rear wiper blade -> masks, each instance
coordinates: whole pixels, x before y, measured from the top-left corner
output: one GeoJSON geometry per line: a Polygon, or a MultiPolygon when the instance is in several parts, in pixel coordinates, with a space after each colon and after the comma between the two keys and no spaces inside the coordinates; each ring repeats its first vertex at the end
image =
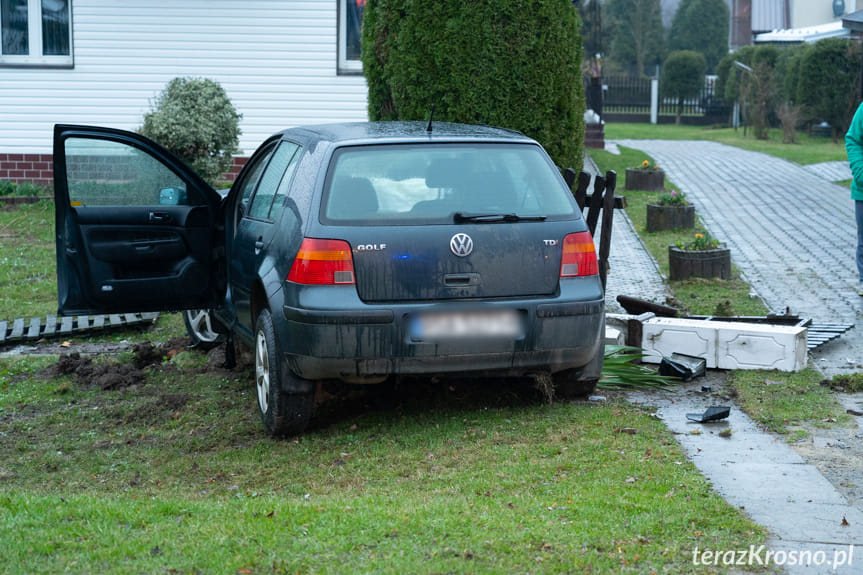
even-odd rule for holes
{"type": "Polygon", "coordinates": [[[454,215],[454,222],[457,223],[469,222],[482,223],[507,222],[536,221],[543,221],[548,218],[542,215],[532,216],[520,216],[514,213],[504,214],[468,214],[457,211],[454,215]]]}

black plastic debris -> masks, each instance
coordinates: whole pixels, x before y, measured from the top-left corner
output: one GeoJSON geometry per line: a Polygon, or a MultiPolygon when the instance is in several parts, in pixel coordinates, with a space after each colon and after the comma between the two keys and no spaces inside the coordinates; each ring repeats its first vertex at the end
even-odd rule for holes
{"type": "Polygon", "coordinates": [[[730,414],[730,407],[718,406],[708,408],[702,413],[687,413],[686,416],[689,420],[702,423],[717,421],[727,418],[730,414]]]}
{"type": "Polygon", "coordinates": [[[695,377],[704,376],[706,372],[706,362],[704,358],[686,355],[684,354],[674,353],[669,357],[663,357],[659,369],[659,374],[666,376],[676,377],[686,382],[691,380],[695,377]]]}

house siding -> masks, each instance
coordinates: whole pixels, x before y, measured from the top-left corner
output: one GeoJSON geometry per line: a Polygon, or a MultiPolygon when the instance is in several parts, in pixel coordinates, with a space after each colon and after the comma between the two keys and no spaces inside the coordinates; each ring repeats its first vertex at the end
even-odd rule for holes
{"type": "Polygon", "coordinates": [[[296,125],[337,121],[362,121],[367,119],[367,90],[363,76],[337,75],[337,0],[220,0],[216,2],[200,0],[72,0],[74,69],[0,67],[0,158],[5,163],[0,172],[28,172],[25,157],[37,155],[41,163],[52,148],[52,131],[54,123],[91,124],[133,130],[140,126],[154,96],[173,78],[179,76],[207,77],[220,83],[242,115],[240,149],[247,156],[271,133],[296,125]]]}
{"type": "Polygon", "coordinates": [[[788,16],[788,0],[752,0],[751,7],[751,33],[756,33],[786,28],[789,27],[788,16]]]}

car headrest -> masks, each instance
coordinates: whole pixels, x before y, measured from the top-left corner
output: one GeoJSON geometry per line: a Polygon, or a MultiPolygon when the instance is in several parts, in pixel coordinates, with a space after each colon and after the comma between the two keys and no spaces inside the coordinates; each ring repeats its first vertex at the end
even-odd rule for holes
{"type": "Polygon", "coordinates": [[[355,219],[362,218],[377,212],[379,206],[376,190],[368,179],[357,177],[343,177],[335,180],[331,186],[328,202],[327,211],[328,216],[337,219],[355,219]]]}

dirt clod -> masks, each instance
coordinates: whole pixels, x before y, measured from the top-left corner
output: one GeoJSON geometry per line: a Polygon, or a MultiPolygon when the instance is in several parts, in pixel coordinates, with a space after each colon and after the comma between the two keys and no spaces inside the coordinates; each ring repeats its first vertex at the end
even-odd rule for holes
{"type": "Polygon", "coordinates": [[[150,342],[141,342],[133,347],[134,361],[135,367],[139,369],[153,365],[157,365],[161,364],[164,356],[161,349],[156,347],[150,342]]]}
{"type": "Polygon", "coordinates": [[[82,359],[79,353],[74,352],[70,354],[61,354],[53,367],[51,375],[67,375],[75,373],[80,366],[85,363],[87,364],[91,363],[90,358],[82,359]]]}
{"type": "Polygon", "coordinates": [[[105,390],[118,390],[145,383],[146,373],[131,365],[116,363],[95,364],[91,358],[81,356],[76,352],[68,354],[61,354],[55,364],[46,370],[45,375],[51,377],[62,375],[74,375],[79,385],[90,388],[99,388],[105,390]]]}

